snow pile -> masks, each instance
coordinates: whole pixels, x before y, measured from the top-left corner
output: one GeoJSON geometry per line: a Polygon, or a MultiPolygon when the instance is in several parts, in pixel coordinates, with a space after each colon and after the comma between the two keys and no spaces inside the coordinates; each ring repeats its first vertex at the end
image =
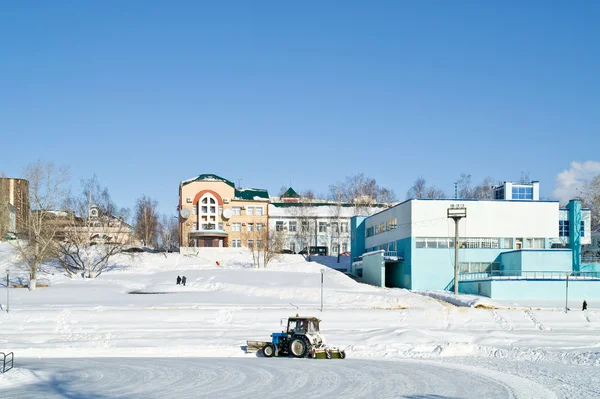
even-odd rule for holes
{"type": "Polygon", "coordinates": [[[447,291],[431,290],[425,290],[421,291],[413,291],[416,293],[436,299],[447,302],[456,306],[463,307],[495,309],[504,307],[497,304],[490,299],[489,298],[475,295],[460,294],[457,296],[452,293],[447,291]]]}

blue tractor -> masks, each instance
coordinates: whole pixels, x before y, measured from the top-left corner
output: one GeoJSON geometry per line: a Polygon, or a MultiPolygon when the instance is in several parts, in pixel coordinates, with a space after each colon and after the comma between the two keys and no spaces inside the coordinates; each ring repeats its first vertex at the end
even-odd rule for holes
{"type": "Polygon", "coordinates": [[[315,317],[299,317],[297,314],[296,317],[290,317],[287,321],[287,327],[284,331],[271,334],[271,342],[261,341],[247,341],[247,351],[250,352],[262,351],[265,357],[287,356],[291,355],[298,358],[345,358],[345,351],[337,348],[327,346],[324,339],[319,330],[319,319],[315,317]]]}

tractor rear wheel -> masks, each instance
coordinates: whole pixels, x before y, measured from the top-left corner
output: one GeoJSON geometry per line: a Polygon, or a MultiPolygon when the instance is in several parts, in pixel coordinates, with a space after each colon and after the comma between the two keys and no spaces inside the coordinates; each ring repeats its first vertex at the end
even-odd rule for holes
{"type": "Polygon", "coordinates": [[[269,343],[263,348],[263,352],[264,356],[269,358],[274,356],[276,351],[276,350],[275,346],[271,343],[269,343]]]}
{"type": "Polygon", "coordinates": [[[295,357],[299,358],[306,357],[306,356],[308,352],[308,347],[304,339],[300,338],[294,338],[290,343],[289,348],[289,352],[295,357]]]}

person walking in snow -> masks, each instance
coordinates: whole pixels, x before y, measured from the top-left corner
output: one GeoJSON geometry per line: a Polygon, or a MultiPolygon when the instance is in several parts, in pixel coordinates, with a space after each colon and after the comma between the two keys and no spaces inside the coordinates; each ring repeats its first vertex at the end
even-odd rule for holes
{"type": "Polygon", "coordinates": [[[587,303],[585,299],[583,302],[582,311],[588,310],[587,309],[587,303]]]}
{"type": "Polygon", "coordinates": [[[177,276],[177,279],[176,284],[179,285],[180,285],[180,284],[182,280],[180,276],[177,276]]]}
{"type": "Polygon", "coordinates": [[[181,280],[181,281],[184,287],[186,284],[186,278],[184,275],[181,280]]]}

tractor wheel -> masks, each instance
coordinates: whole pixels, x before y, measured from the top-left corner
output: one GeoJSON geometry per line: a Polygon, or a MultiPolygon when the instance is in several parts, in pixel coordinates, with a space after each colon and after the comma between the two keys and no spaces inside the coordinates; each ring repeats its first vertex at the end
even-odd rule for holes
{"type": "Polygon", "coordinates": [[[346,356],[345,351],[341,350],[343,351],[340,351],[340,359],[345,359],[346,356]]]}
{"type": "Polygon", "coordinates": [[[300,338],[294,338],[290,343],[289,348],[289,352],[295,357],[299,358],[306,357],[307,353],[309,353],[307,345],[304,339],[300,338]]]}
{"type": "Polygon", "coordinates": [[[263,349],[263,353],[265,357],[269,358],[274,356],[276,351],[276,350],[273,344],[272,343],[268,343],[263,349]]]}
{"type": "Polygon", "coordinates": [[[331,359],[332,357],[332,355],[330,351],[328,349],[326,352],[326,357],[327,359],[331,359]]]}

